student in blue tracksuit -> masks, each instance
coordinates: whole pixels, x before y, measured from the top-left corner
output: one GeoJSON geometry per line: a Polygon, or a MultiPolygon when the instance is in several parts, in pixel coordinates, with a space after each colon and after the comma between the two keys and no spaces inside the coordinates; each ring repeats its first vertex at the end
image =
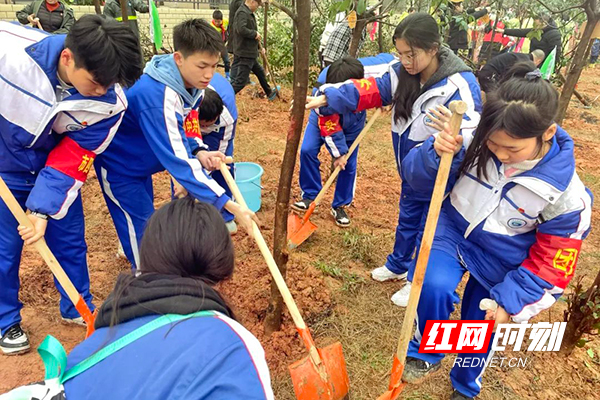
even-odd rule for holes
{"type": "MultiPolygon", "coordinates": [[[[427,140],[421,147],[411,150],[402,164],[407,181],[416,192],[430,193],[433,188],[441,153],[455,151],[449,182],[450,193],[443,204],[418,307],[418,324],[414,339],[410,343],[403,379],[408,382],[414,382],[439,368],[444,354],[418,354],[421,337],[427,320],[447,320],[460,299],[455,291],[466,271],[470,274],[462,299],[461,318],[465,320],[495,319],[496,323],[525,322],[552,306],[564,291],[574,274],[582,243],[590,231],[592,196],[575,172],[574,143],[567,133],[554,122],[558,106],[558,94],[531,61],[515,65],[508,75],[509,79],[488,96],[474,137],[470,144],[461,136],[455,140],[447,130],[427,140]],[[497,310],[480,310],[480,301],[487,298],[494,300],[498,305],[497,310]]],[[[483,363],[473,362],[468,367],[455,364],[450,375],[454,390],[453,399],[473,399],[481,391],[481,378],[485,368],[483,363]]],[[[488,354],[460,354],[460,358],[488,359],[494,355],[488,350],[488,354]]]]}
{"type": "MultiPolygon", "coordinates": [[[[356,170],[358,148],[348,160],[344,160],[344,156],[348,153],[349,148],[365,126],[366,112],[352,112],[341,115],[334,114],[322,117],[312,110],[305,130],[300,152],[300,168],[299,181],[302,192],[302,198],[291,206],[297,211],[302,212],[307,210],[322,188],[320,169],[320,163],[318,155],[324,143],[334,160],[334,166],[342,164],[342,170],[338,177],[331,212],[337,225],[341,227],[348,227],[351,222],[345,208],[352,203],[355,190],[356,170]]],[[[394,60],[391,54],[382,53],[376,56],[357,59],[350,57],[341,58],[324,69],[320,74],[317,81],[319,85],[327,83],[333,84],[345,81],[349,79],[361,79],[367,77],[377,77],[382,75],[388,70],[388,64],[394,60]]],[[[314,88],[313,94],[318,90],[314,88]]]]}
{"type": "Polygon", "coordinates": [[[213,206],[187,197],[172,201],[156,211],[150,219],[140,247],[140,275],[122,274],[117,280],[115,287],[99,310],[94,334],[72,350],[67,359],[67,370],[127,334],[165,314],[178,314],[185,315],[199,311],[209,311],[210,315],[193,317],[163,326],[137,339],[65,383],[65,394],[68,399],[228,399],[269,400],[274,398],[263,348],[257,339],[236,320],[231,310],[214,285],[231,277],[234,270],[234,254],[233,245],[222,218],[213,206]]]}
{"type": "MultiPolygon", "coordinates": [[[[397,27],[393,37],[401,61],[390,65],[389,71],[380,78],[349,81],[342,84],[322,86],[318,97],[309,98],[309,108],[321,107],[321,114],[344,113],[392,104],[393,108],[392,139],[396,162],[402,182],[399,213],[394,250],[388,257],[385,265],[372,271],[372,278],[378,281],[397,279],[407,279],[411,281],[416,260],[416,256],[425,221],[430,198],[429,194],[416,193],[406,182],[406,176],[400,167],[404,158],[410,149],[424,141],[437,131],[426,112],[439,105],[447,105],[454,100],[463,100],[469,105],[461,126],[464,137],[470,137],[478,122],[481,109],[480,87],[470,68],[448,49],[442,46],[437,24],[432,17],[424,13],[415,13],[406,17],[397,27]]],[[[392,296],[392,301],[399,306],[406,306],[410,292],[410,282],[392,296]]]]}
{"type": "MultiPolygon", "coordinates": [[[[212,79],[209,86],[206,90],[199,111],[199,117],[200,129],[203,143],[207,146],[209,151],[218,151],[222,153],[226,156],[233,156],[234,146],[234,141],[238,115],[235,99],[235,94],[231,85],[221,74],[215,74],[212,79]]],[[[227,196],[232,197],[232,194],[220,171],[213,171],[210,176],[224,189],[227,196]]],[[[221,213],[231,233],[235,233],[237,230],[233,215],[224,209],[221,213]]],[[[228,166],[233,176],[235,169],[233,164],[228,166]]]]}
{"type": "MultiPolygon", "coordinates": [[[[123,117],[127,102],[119,84],[132,85],[142,72],[137,37],[120,23],[105,20],[98,16],[89,15],[79,18],[68,35],[55,35],[5,22],[0,22],[0,155],[0,174],[22,208],[30,210],[29,218],[35,229],[19,227],[23,239],[30,245],[44,236],[50,248],[88,305],[93,309],[86,256],[83,210],[79,191],[95,158],[109,145],[123,117]]],[[[23,243],[17,230],[17,221],[0,199],[0,349],[7,354],[15,354],[29,350],[29,340],[20,325],[19,268],[23,243]]],[[[83,320],[61,287],[57,285],[61,295],[60,314],[65,321],[83,324],[83,320]]]]}
{"type": "Polygon", "coordinates": [[[198,117],[198,109],[202,101],[203,90],[208,86],[213,77],[223,45],[218,33],[207,22],[200,19],[191,19],[178,24],[173,30],[174,54],[156,56],[148,63],[140,80],[126,92],[129,106],[118,134],[113,142],[96,162],[96,171],[123,250],[134,268],[139,266],[139,256],[138,245],[143,234],[146,222],[154,211],[152,184],[152,174],[165,170],[195,198],[212,204],[220,210],[224,208],[235,216],[245,229],[251,229],[251,220],[257,218],[250,210],[233,202],[218,183],[209,177],[205,169],[215,170],[226,156],[219,152],[209,152],[202,142],[198,117]]]}

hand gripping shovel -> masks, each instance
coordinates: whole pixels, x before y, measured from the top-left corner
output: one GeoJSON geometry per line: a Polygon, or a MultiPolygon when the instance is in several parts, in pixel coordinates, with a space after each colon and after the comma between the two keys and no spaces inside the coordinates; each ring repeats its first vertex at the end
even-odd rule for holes
{"type": "MultiPolygon", "coordinates": [[[[298,332],[308,351],[308,356],[292,364],[289,368],[297,399],[302,400],[340,400],[347,399],[349,388],[349,380],[342,350],[341,343],[337,342],[322,349],[317,348],[294,300],[256,223],[253,222],[253,236],[264,258],[276,284],[291,315],[298,332]]],[[[220,170],[232,192],[235,199],[240,205],[247,206],[231,174],[224,163],[221,163],[220,170]]]]}
{"type": "MultiPolygon", "coordinates": [[[[65,291],[79,313],[87,325],[87,330],[86,337],[89,337],[94,331],[94,316],[85,302],[83,298],[77,291],[73,284],[49,248],[43,236],[33,245],[50,268],[52,272],[65,291]]],[[[0,196],[19,223],[21,225],[33,228],[33,225],[1,177],[0,178],[0,196]]]]}
{"type": "MultiPolygon", "coordinates": [[[[323,187],[302,218],[293,213],[289,214],[287,223],[288,229],[288,249],[292,250],[297,247],[310,237],[317,228],[309,219],[315,209],[321,202],[325,194],[342,169],[338,165],[331,174],[323,187]]],[[[349,158],[369,131],[372,126],[381,113],[381,109],[377,109],[371,118],[351,146],[348,152],[344,157],[349,158]]]]}
{"type": "MultiPolygon", "coordinates": [[[[377,400],[396,400],[406,384],[401,381],[405,364],[408,347],[412,334],[415,318],[428,261],[443,200],[453,157],[453,153],[443,153],[440,163],[431,200],[415,270],[408,304],[405,313],[401,332],[396,353],[394,357],[388,391],[381,395],[377,400]]],[[[452,101],[449,106],[452,113],[450,128],[454,137],[458,136],[463,115],[467,109],[466,103],[462,101],[452,101]]]]}

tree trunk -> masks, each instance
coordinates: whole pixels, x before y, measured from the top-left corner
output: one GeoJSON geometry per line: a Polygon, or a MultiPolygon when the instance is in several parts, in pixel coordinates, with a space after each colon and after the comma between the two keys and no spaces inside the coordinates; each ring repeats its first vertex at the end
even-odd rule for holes
{"type": "Polygon", "coordinates": [[[267,50],[267,46],[268,20],[268,15],[269,3],[265,2],[263,7],[264,7],[264,18],[263,25],[264,23],[263,30],[263,47],[266,51],[267,50]]]}
{"type": "Polygon", "coordinates": [[[572,96],[584,66],[586,65],[586,61],[585,56],[592,34],[600,16],[596,11],[594,6],[591,10],[588,2],[586,4],[586,10],[587,20],[586,27],[582,35],[580,42],[574,55],[566,76],[566,80],[563,86],[559,102],[558,114],[556,120],[557,124],[561,124],[566,115],[566,112],[572,96]]]}
{"type": "Polygon", "coordinates": [[[95,8],[95,12],[97,15],[101,15],[102,13],[102,11],[100,5],[99,0],[93,0],[93,3],[95,8]]]}
{"type": "Polygon", "coordinates": [[[581,338],[587,329],[582,325],[585,320],[589,318],[589,315],[584,314],[581,310],[584,305],[593,297],[595,293],[599,291],[600,285],[600,271],[591,286],[586,292],[586,296],[583,298],[578,298],[574,301],[578,302],[573,308],[573,310],[566,327],[560,352],[566,356],[570,355],[575,348],[577,343],[581,338]]]}
{"type": "MultiPolygon", "coordinates": [[[[289,212],[289,203],[294,169],[304,121],[306,96],[308,88],[309,57],[311,32],[310,25],[310,0],[296,0],[296,25],[297,32],[295,45],[296,49],[296,56],[294,66],[294,89],[293,96],[294,100],[290,123],[288,130],[285,150],[280,173],[275,214],[274,239],[274,258],[285,279],[288,259],[287,242],[287,220],[289,212]]],[[[270,303],[264,323],[265,332],[268,336],[273,332],[280,329],[282,316],[283,301],[274,282],[272,282],[270,303]]]]}
{"type": "Polygon", "coordinates": [[[367,19],[363,16],[359,16],[354,30],[352,36],[352,38],[349,50],[349,56],[357,58],[358,54],[358,48],[362,35],[362,33],[367,23],[367,19]]]}

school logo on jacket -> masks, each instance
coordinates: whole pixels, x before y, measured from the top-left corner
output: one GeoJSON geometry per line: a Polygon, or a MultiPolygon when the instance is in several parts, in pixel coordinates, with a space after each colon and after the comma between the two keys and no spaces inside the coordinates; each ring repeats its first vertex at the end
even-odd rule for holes
{"type": "Polygon", "coordinates": [[[87,127],[87,123],[88,122],[84,121],[80,123],[75,123],[66,125],[66,130],[72,132],[81,130],[87,127]]]}
{"type": "Polygon", "coordinates": [[[573,274],[578,254],[578,250],[570,248],[568,249],[559,249],[556,254],[554,258],[553,263],[554,268],[562,271],[565,273],[564,277],[567,278],[573,274]]]}
{"type": "Polygon", "coordinates": [[[507,223],[509,227],[514,228],[521,228],[527,225],[527,221],[524,220],[519,218],[510,218],[507,223]]]}

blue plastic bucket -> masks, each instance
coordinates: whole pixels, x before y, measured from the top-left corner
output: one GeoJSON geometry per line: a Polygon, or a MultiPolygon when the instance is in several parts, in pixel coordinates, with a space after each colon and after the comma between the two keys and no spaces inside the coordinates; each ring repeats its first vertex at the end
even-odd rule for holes
{"type": "Polygon", "coordinates": [[[264,172],[263,168],[258,164],[250,162],[235,162],[235,180],[250,210],[257,212],[261,206],[261,178],[264,172]]]}

